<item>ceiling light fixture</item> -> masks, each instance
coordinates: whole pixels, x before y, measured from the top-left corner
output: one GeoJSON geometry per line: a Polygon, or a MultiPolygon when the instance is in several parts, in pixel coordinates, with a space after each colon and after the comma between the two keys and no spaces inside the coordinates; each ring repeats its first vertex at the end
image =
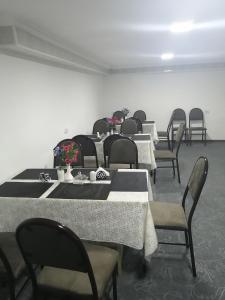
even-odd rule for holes
{"type": "Polygon", "coordinates": [[[162,72],[167,73],[169,73],[173,71],[172,69],[166,69],[162,72]]]}
{"type": "Polygon", "coordinates": [[[181,22],[177,22],[173,23],[170,27],[170,31],[173,33],[178,33],[189,32],[193,30],[194,28],[194,23],[191,19],[191,21],[181,22]]]}
{"type": "Polygon", "coordinates": [[[161,55],[161,59],[164,60],[170,60],[174,58],[174,54],[172,53],[164,53],[161,55]]]}

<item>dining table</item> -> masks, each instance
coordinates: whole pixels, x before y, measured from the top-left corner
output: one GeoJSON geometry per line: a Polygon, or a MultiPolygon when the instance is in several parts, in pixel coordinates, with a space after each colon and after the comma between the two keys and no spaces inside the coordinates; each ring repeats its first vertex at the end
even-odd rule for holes
{"type": "MultiPolygon", "coordinates": [[[[137,147],[138,153],[138,161],[140,168],[145,168],[149,170],[153,170],[157,168],[157,167],[154,154],[155,146],[150,134],[124,134],[122,135],[128,137],[134,141],[137,147]]],[[[89,134],[91,135],[86,135],[94,141],[96,148],[98,160],[99,164],[102,165],[104,164],[104,153],[103,148],[104,140],[109,136],[107,135],[102,135],[101,137],[97,137],[97,135],[93,134],[89,134]]],[[[91,157],[88,158],[91,159],[91,157]]],[[[94,159],[93,156],[92,159],[94,159]]]]}
{"type": "Polygon", "coordinates": [[[67,226],[72,230],[83,240],[114,243],[120,245],[125,245],[135,249],[143,250],[145,257],[150,256],[157,248],[158,244],[157,237],[151,213],[149,202],[153,200],[152,191],[148,171],[143,169],[123,169],[109,171],[108,177],[104,180],[90,181],[89,176],[91,169],[75,168],[72,172],[75,180],[71,183],[58,181],[56,169],[35,169],[31,168],[23,171],[0,185],[0,232],[11,231],[15,231],[18,225],[26,219],[39,217],[55,220],[67,226]],[[43,177],[39,175],[44,173],[48,175],[48,181],[43,182],[43,177]],[[84,180],[79,179],[81,174],[86,175],[84,180]]]}

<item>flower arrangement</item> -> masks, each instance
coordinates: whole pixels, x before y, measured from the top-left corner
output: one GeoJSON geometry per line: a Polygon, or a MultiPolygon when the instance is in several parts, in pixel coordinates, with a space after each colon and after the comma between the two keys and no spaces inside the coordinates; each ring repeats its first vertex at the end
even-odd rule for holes
{"type": "Polygon", "coordinates": [[[111,117],[113,118],[107,118],[107,122],[112,125],[122,124],[121,123],[121,119],[120,119],[116,117],[111,117]]]}
{"type": "Polygon", "coordinates": [[[74,142],[70,142],[72,143],[66,145],[62,144],[54,149],[54,156],[58,158],[63,162],[65,162],[65,164],[69,165],[74,162],[78,161],[78,157],[79,153],[78,145],[74,142]]]}
{"type": "Polygon", "coordinates": [[[127,108],[123,108],[121,111],[123,112],[126,117],[129,113],[129,109],[127,108]]]}

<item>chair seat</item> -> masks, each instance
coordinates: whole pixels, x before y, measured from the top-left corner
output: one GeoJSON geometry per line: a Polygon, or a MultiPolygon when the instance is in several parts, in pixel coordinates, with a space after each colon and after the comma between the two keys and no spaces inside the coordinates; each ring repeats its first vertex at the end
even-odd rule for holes
{"type": "Polygon", "coordinates": [[[154,152],[155,158],[156,160],[171,159],[171,160],[176,159],[176,154],[173,152],[169,150],[155,150],[154,152]]]}
{"type": "Polygon", "coordinates": [[[159,137],[167,137],[167,131],[159,131],[157,132],[158,136],[159,137]]]}
{"type": "Polygon", "coordinates": [[[174,203],[170,203],[162,202],[151,201],[150,204],[151,211],[154,223],[156,228],[163,228],[167,227],[173,229],[187,229],[188,227],[186,217],[182,205],[174,203]]]}
{"type": "Polygon", "coordinates": [[[197,131],[208,130],[204,127],[191,127],[190,126],[189,131],[197,131]]]}
{"type": "MultiPolygon", "coordinates": [[[[60,290],[74,294],[87,295],[92,295],[92,291],[90,281],[87,273],[84,273],[71,270],[60,269],[52,267],[44,267],[40,273],[38,279],[38,283],[40,287],[53,289],[60,290]]],[[[88,254],[93,271],[97,287],[99,297],[101,298],[104,293],[113,271],[118,261],[119,254],[116,250],[101,246],[94,245],[86,243],[84,245],[88,254]]]]}
{"type": "MultiPolygon", "coordinates": [[[[19,249],[16,241],[15,234],[12,232],[1,232],[0,235],[0,247],[3,251],[9,262],[15,279],[17,279],[23,274],[26,269],[26,266],[19,249]]],[[[5,278],[6,280],[7,276],[6,270],[0,258],[0,278],[4,280],[5,278]]]]}

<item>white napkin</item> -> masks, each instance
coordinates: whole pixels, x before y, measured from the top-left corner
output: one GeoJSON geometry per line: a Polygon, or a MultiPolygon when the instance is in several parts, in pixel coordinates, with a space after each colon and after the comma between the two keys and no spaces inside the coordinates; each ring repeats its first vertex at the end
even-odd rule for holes
{"type": "Polygon", "coordinates": [[[110,175],[109,172],[104,169],[105,168],[100,167],[96,170],[96,174],[100,171],[101,171],[108,177],[110,175]]]}

